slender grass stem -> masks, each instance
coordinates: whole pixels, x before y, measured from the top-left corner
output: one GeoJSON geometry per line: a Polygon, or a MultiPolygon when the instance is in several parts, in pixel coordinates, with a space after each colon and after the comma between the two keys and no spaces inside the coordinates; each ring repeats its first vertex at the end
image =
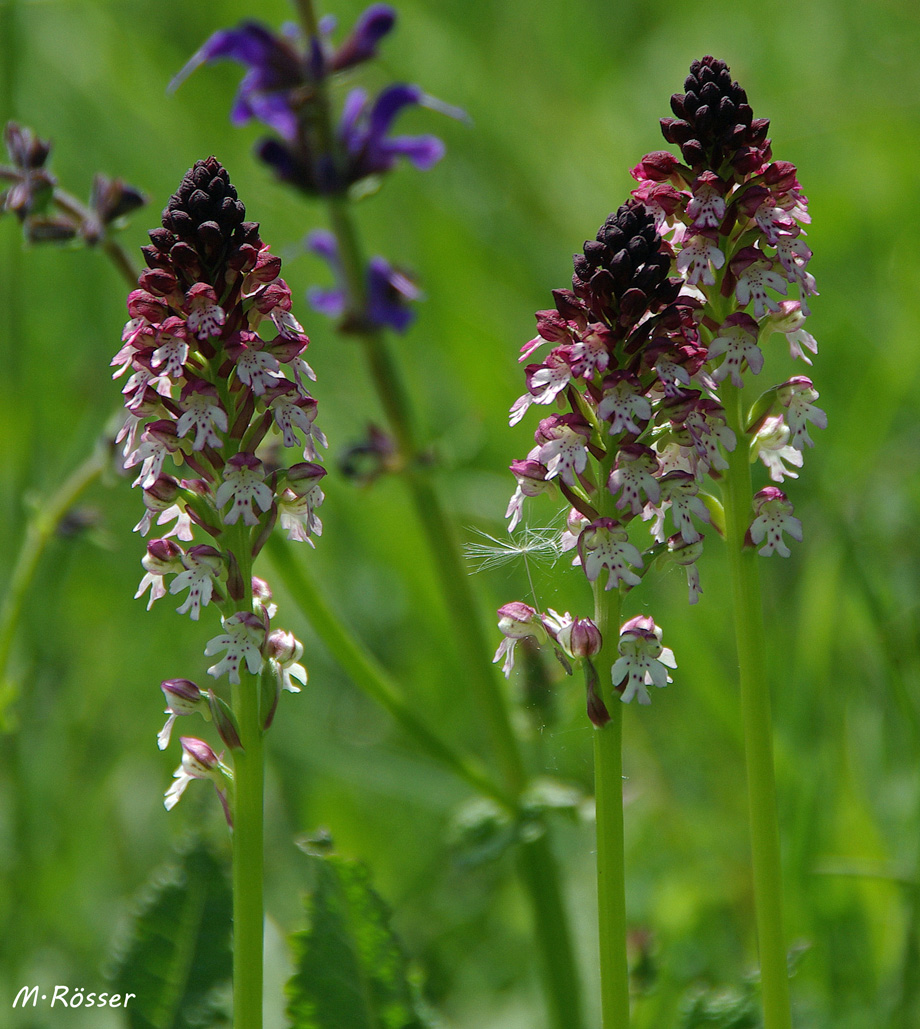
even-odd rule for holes
{"type": "Polygon", "coordinates": [[[781,859],[773,755],[771,703],[767,677],[766,642],[756,549],[744,546],[745,535],[752,517],[752,484],[747,437],[743,430],[742,392],[728,382],[722,388],[728,422],[737,437],[737,446],[729,456],[729,467],[723,487],[723,494],[735,630],[739,667],[742,718],[745,746],[754,886],[765,1029],[791,1029],[791,1019],[787,959],[783,925],[781,859]]]}
{"type": "Polygon", "coordinates": [[[105,448],[100,445],[72,473],[50,497],[37,507],[29,522],[11,577],[4,590],[3,604],[0,608],[0,683],[5,680],[17,624],[24,600],[35,574],[40,558],[63,518],[80,496],[101,474],[107,463],[105,448]]]}
{"type": "MultiPolygon", "coordinates": [[[[452,524],[422,466],[417,438],[417,419],[404,378],[381,330],[369,328],[359,334],[380,403],[402,455],[405,479],[437,574],[452,630],[475,701],[485,723],[504,789],[516,797],[524,790],[527,774],[506,702],[491,661],[492,657],[469,578],[452,524]]],[[[539,877],[523,878],[533,906],[544,967],[555,967],[554,976],[544,980],[549,991],[548,1006],[551,1011],[569,1010],[567,1029],[580,1029],[580,988],[566,919],[561,916],[561,893],[554,863],[548,863],[539,877]],[[554,925],[553,935],[539,930],[545,925],[554,925]]],[[[366,324],[367,291],[365,259],[347,197],[327,197],[330,221],[337,241],[346,290],[346,318],[359,326],[366,324]]],[[[324,82],[316,85],[315,119],[311,122],[324,154],[336,154],[334,126],[324,82]]],[[[311,38],[317,35],[318,21],[313,0],[294,0],[305,34],[311,38]]]]}
{"type": "Polygon", "coordinates": [[[601,696],[610,714],[610,722],[594,731],[594,741],[599,948],[601,992],[602,1029],[627,1029],[630,1017],[629,985],[626,945],[625,874],[622,755],[622,728],[623,706],[610,681],[610,669],[616,660],[620,614],[620,596],[617,590],[605,592],[597,581],[594,585],[595,601],[595,621],[602,634],[604,645],[595,662],[599,672],[601,696]]]}

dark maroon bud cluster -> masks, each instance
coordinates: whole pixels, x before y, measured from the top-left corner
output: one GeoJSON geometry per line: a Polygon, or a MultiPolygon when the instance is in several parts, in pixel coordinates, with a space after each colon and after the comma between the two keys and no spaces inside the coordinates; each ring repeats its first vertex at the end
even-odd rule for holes
{"type": "Polygon", "coordinates": [[[755,119],[744,89],[732,80],[728,65],[710,55],[693,62],[684,84],[685,93],[671,96],[671,107],[676,117],[661,119],[662,132],[667,142],[679,145],[685,163],[696,171],[705,167],[718,171],[725,162],[730,162],[742,175],[770,158],[770,143],[766,137],[769,127],[769,119],[755,119]]]}

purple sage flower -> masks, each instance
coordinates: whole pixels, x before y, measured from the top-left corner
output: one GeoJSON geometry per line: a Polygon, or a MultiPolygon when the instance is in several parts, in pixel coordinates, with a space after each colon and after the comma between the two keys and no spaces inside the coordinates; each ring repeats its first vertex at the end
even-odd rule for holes
{"type": "MultiPolygon", "coordinates": [[[[391,328],[399,332],[405,331],[414,319],[415,313],[408,305],[421,297],[421,291],[406,274],[394,268],[383,257],[375,256],[368,263],[366,275],[367,308],[362,317],[350,313],[349,326],[356,320],[360,324],[354,327],[391,328]]],[[[312,287],[307,294],[308,300],[315,310],[332,318],[340,318],[346,314],[346,291],[343,280],[343,273],[336,240],[332,234],[323,230],[316,230],[307,236],[306,247],[329,263],[340,284],[332,288],[312,287]]]]}
{"type": "Polygon", "coordinates": [[[325,120],[326,82],[330,77],[376,57],[379,44],[395,25],[395,12],[386,4],[373,4],[359,18],[352,31],[337,48],[327,38],[335,22],[324,18],[319,35],[304,43],[296,26],[286,26],[279,35],[257,22],[247,21],[233,29],[222,29],[210,37],[171,82],[170,89],[176,89],[198,66],[224,59],[234,60],[247,68],[231,109],[231,120],[237,126],[255,118],[279,134],[261,141],[256,152],[281,180],[309,193],[343,193],[356,183],[391,170],[399,158],[405,158],[421,170],[428,170],[443,156],[444,146],[434,135],[398,136],[389,134],[396,117],[408,106],[424,106],[461,119],[464,112],[441,103],[411,84],[386,86],[372,102],[362,88],[349,91],[332,141],[319,126],[325,120]]]}

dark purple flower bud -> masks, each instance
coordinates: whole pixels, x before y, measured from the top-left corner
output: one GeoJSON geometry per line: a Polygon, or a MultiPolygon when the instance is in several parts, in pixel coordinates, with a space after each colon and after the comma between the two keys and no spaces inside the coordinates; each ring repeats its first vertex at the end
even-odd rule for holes
{"type": "Polygon", "coordinates": [[[137,289],[129,293],[127,300],[127,308],[131,318],[143,318],[152,323],[158,323],[164,320],[169,309],[160,298],[142,289],[137,289]]]}
{"type": "Polygon", "coordinates": [[[691,65],[690,73],[685,82],[685,93],[671,96],[671,109],[677,117],[661,119],[662,132],[666,140],[679,146],[685,162],[697,173],[705,167],[717,173],[728,161],[740,175],[758,170],[770,160],[770,146],[766,136],[769,123],[765,120],[754,121],[745,91],[732,78],[727,64],[711,56],[706,56],[691,65]]]}
{"type": "Polygon", "coordinates": [[[770,164],[764,172],[764,181],[774,193],[779,194],[801,187],[797,179],[797,170],[795,165],[787,161],[777,161],[770,164]]]}
{"type": "Polygon", "coordinates": [[[589,308],[595,320],[606,321],[621,339],[649,312],[654,313],[674,300],[680,290],[680,281],[668,279],[670,256],[655,228],[654,217],[645,205],[635,200],[630,200],[607,218],[599,230],[596,239],[585,244],[584,255],[576,255],[574,263],[573,290],[589,308]]]}
{"type": "Polygon", "coordinates": [[[603,642],[601,634],[596,624],[590,619],[576,618],[569,623],[562,626],[556,634],[556,640],[568,656],[576,659],[591,658],[601,651],[603,642]]]}
{"type": "Polygon", "coordinates": [[[41,140],[30,128],[19,125],[12,121],[7,123],[4,132],[4,140],[10,158],[17,168],[26,171],[39,169],[43,167],[50,153],[51,147],[51,142],[47,140],[41,140]]]}
{"type": "Polygon", "coordinates": [[[598,674],[591,660],[585,662],[586,698],[586,708],[589,719],[596,728],[602,728],[610,721],[610,714],[601,696],[600,692],[598,674]]]}
{"type": "Polygon", "coordinates": [[[572,337],[572,325],[556,309],[551,309],[536,312],[537,330],[540,337],[548,342],[569,342],[572,337]]]}
{"type": "MultiPolygon", "coordinates": [[[[183,280],[182,297],[174,306],[181,309],[186,291],[201,278],[198,265],[207,270],[214,282],[219,282],[224,273],[224,262],[234,268],[233,259],[241,248],[261,248],[257,224],[245,222],[245,207],[239,199],[226,170],[215,157],[197,162],[185,176],[163,212],[162,224],[169,234],[159,237],[155,245],[159,251],[168,250],[174,270],[183,280]]],[[[166,294],[166,290],[147,285],[156,294],[166,294]]],[[[245,262],[237,261],[235,271],[245,262]]]]}
{"type": "Polygon", "coordinates": [[[14,165],[13,184],[0,195],[0,210],[12,211],[22,222],[34,212],[40,212],[50,201],[56,180],[44,167],[51,148],[50,142],[38,138],[30,129],[9,121],[4,129],[4,140],[10,159],[14,165]]]}
{"type": "Polygon", "coordinates": [[[107,225],[143,206],[148,202],[146,195],[136,188],[127,184],[119,178],[111,179],[104,175],[98,174],[94,177],[90,199],[90,205],[102,225],[107,225]]]}
{"type": "Polygon", "coordinates": [[[644,156],[636,167],[631,170],[631,174],[636,180],[641,181],[663,182],[667,180],[679,170],[680,166],[676,158],[668,151],[657,151],[644,156]]]}

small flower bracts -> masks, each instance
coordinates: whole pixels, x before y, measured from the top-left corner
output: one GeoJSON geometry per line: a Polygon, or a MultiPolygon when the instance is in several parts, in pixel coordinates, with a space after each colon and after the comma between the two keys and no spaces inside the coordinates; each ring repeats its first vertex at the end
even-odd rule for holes
{"type": "MultiPolygon", "coordinates": [[[[272,648],[274,604],[266,584],[243,578],[279,518],[289,539],[310,542],[323,531],[316,511],[324,499],[319,484],[325,474],[317,449],[327,442],[315,423],[317,405],[304,382],[315,377],[303,357],[309,340],[291,311],[290,289],[280,276],[281,262],[260,239],[258,224],[245,220],[245,210],[223,166],[213,157],[195,163],[166,207],[161,228],[153,230],[143,252],[148,266],[128,300],[130,319],[124,329],[114,377],[128,377],[123,391],[127,416],[119,435],[125,467],[138,470],[133,484],[142,488],[146,513],[134,529],[146,536],[156,529],[160,535],[148,543],[138,597],[148,593],[148,607],[168,593],[182,597],[177,610],[197,621],[212,605],[218,609],[222,631],[207,643],[204,654],[218,657],[207,673],[239,685],[244,671],[254,677],[279,663],[272,648]],[[285,468],[276,452],[284,447],[296,451],[294,462],[285,468]]],[[[198,712],[212,719],[224,742],[232,749],[240,745],[230,707],[210,690],[206,699],[188,679],[164,682],[170,719],[159,737],[165,747],[175,717],[198,712]]],[[[167,798],[173,804],[187,784],[209,762],[190,764],[187,750],[182,775],[167,798]]],[[[269,701],[294,677],[306,679],[301,665],[272,677],[269,701]]]]}
{"type": "MultiPolygon", "coordinates": [[[[702,552],[706,526],[715,522],[721,532],[721,506],[711,490],[725,479],[732,451],[762,462],[774,484],[798,476],[805,448],[814,445],[808,429],[827,425],[812,380],[802,375],[758,391],[757,400],[744,402],[744,393],[764,370],[766,349],[784,337],[791,357],[809,363],[818,346],[803,326],[816,291],[804,229],[811,220],[794,165],[773,159],[766,120],[754,118],[745,94],[722,61],[707,56],[693,64],[683,92],[671,98],[674,117],[661,120],[665,140],[679,146],[683,161],[665,150],[646,155],[631,172],[640,185],[574,258],[572,288],[553,291],[554,308],[537,312],[537,335],[522,348],[527,390],[510,408],[510,424],[518,424],[535,404],[543,413],[531,451],[511,465],[518,484],[507,510],[511,531],[523,520],[527,499],[558,490],[572,508],[560,549],[571,549],[588,579],[624,593],[638,585],[653,560],[685,568],[691,604],[702,594],[697,562],[702,552]],[[651,540],[634,531],[642,521],[650,524],[651,540]]],[[[669,653],[633,625],[628,646],[621,640],[614,681],[624,700],[648,701],[647,684],[665,685],[669,653]]],[[[770,485],[755,497],[746,540],[765,556],[790,554],[784,536],[801,539],[801,525],[783,491],[770,485]]]]}

